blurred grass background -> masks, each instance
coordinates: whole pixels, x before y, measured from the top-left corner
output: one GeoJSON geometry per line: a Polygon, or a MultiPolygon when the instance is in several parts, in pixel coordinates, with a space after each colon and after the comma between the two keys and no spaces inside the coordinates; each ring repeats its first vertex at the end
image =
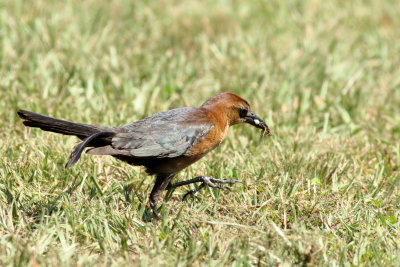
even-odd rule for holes
{"type": "Polygon", "coordinates": [[[61,266],[156,265],[258,266],[325,265],[337,266],[396,265],[400,262],[399,216],[400,144],[400,2],[393,0],[323,1],[319,0],[261,1],[144,1],[113,0],[109,1],[3,0],[0,4],[0,173],[0,264],[19,266],[57,265],[61,266]],[[231,193],[208,189],[199,192],[194,200],[180,202],[187,188],[177,189],[163,207],[163,220],[157,224],[142,221],[148,194],[153,182],[140,168],[132,167],[108,157],[85,156],[72,170],[63,168],[76,139],[24,128],[15,114],[17,109],[22,108],[74,121],[104,125],[122,125],[156,112],[182,106],[197,106],[220,91],[233,91],[248,100],[256,113],[265,118],[274,133],[273,137],[260,140],[258,130],[244,126],[233,127],[221,147],[177,176],[176,181],[202,174],[242,180],[245,186],[235,185],[231,193]]]}

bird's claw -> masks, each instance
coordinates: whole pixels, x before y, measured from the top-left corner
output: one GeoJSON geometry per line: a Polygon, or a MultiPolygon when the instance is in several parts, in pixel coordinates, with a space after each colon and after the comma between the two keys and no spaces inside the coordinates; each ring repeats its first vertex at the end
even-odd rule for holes
{"type": "Polygon", "coordinates": [[[219,183],[223,184],[224,183],[229,184],[242,183],[241,181],[233,180],[217,179],[212,177],[202,176],[200,177],[199,178],[199,182],[201,181],[202,183],[197,187],[196,188],[189,191],[184,195],[182,200],[184,201],[189,195],[193,195],[192,196],[196,193],[201,189],[206,186],[208,186],[214,188],[222,189],[226,189],[230,191],[232,190],[231,188],[225,185],[218,185],[214,183],[219,183]]]}
{"type": "Polygon", "coordinates": [[[153,212],[153,215],[156,220],[159,220],[161,217],[158,211],[157,205],[156,205],[155,201],[151,200],[150,201],[150,207],[153,212]]]}

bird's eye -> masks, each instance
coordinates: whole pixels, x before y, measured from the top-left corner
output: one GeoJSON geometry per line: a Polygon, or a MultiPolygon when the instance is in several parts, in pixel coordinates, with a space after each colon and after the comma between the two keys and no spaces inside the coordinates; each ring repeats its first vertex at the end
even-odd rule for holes
{"type": "Polygon", "coordinates": [[[248,111],[247,109],[243,108],[242,107],[239,111],[239,114],[240,118],[243,118],[247,115],[248,111]]]}

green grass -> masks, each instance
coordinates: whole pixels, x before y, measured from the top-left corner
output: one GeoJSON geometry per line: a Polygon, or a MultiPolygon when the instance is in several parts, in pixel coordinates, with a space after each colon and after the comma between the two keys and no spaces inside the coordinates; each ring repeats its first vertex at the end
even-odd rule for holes
{"type": "Polygon", "coordinates": [[[278,1],[137,1],[120,0],[101,1],[29,1],[0,1],[0,208],[0,266],[100,266],[124,264],[178,266],[249,266],[264,265],[275,266],[308,265],[341,266],[400,265],[400,190],[400,5],[398,0],[379,1],[367,0],[342,1],[302,0],[278,1]],[[74,121],[104,125],[121,125],[160,111],[182,106],[198,106],[209,97],[226,90],[238,93],[252,104],[254,111],[266,120],[273,132],[273,137],[261,139],[259,131],[249,126],[234,126],[220,147],[176,177],[175,182],[202,174],[242,180],[245,185],[234,185],[232,192],[207,189],[198,193],[196,198],[182,203],[181,198],[190,187],[177,189],[162,207],[162,221],[145,223],[143,216],[153,180],[140,168],[130,166],[109,157],[83,156],[75,167],[66,171],[63,167],[77,139],[23,127],[15,111],[22,108],[74,121]]]}

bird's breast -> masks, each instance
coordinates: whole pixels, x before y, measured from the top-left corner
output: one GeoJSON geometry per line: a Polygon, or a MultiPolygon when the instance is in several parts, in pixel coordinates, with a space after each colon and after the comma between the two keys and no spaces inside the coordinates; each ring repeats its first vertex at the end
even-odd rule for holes
{"type": "Polygon", "coordinates": [[[216,126],[211,129],[204,137],[196,142],[193,147],[191,147],[188,152],[187,150],[186,156],[199,155],[203,156],[207,153],[214,149],[216,147],[223,141],[226,136],[228,132],[229,125],[225,125],[224,127],[218,127],[216,126]]]}

